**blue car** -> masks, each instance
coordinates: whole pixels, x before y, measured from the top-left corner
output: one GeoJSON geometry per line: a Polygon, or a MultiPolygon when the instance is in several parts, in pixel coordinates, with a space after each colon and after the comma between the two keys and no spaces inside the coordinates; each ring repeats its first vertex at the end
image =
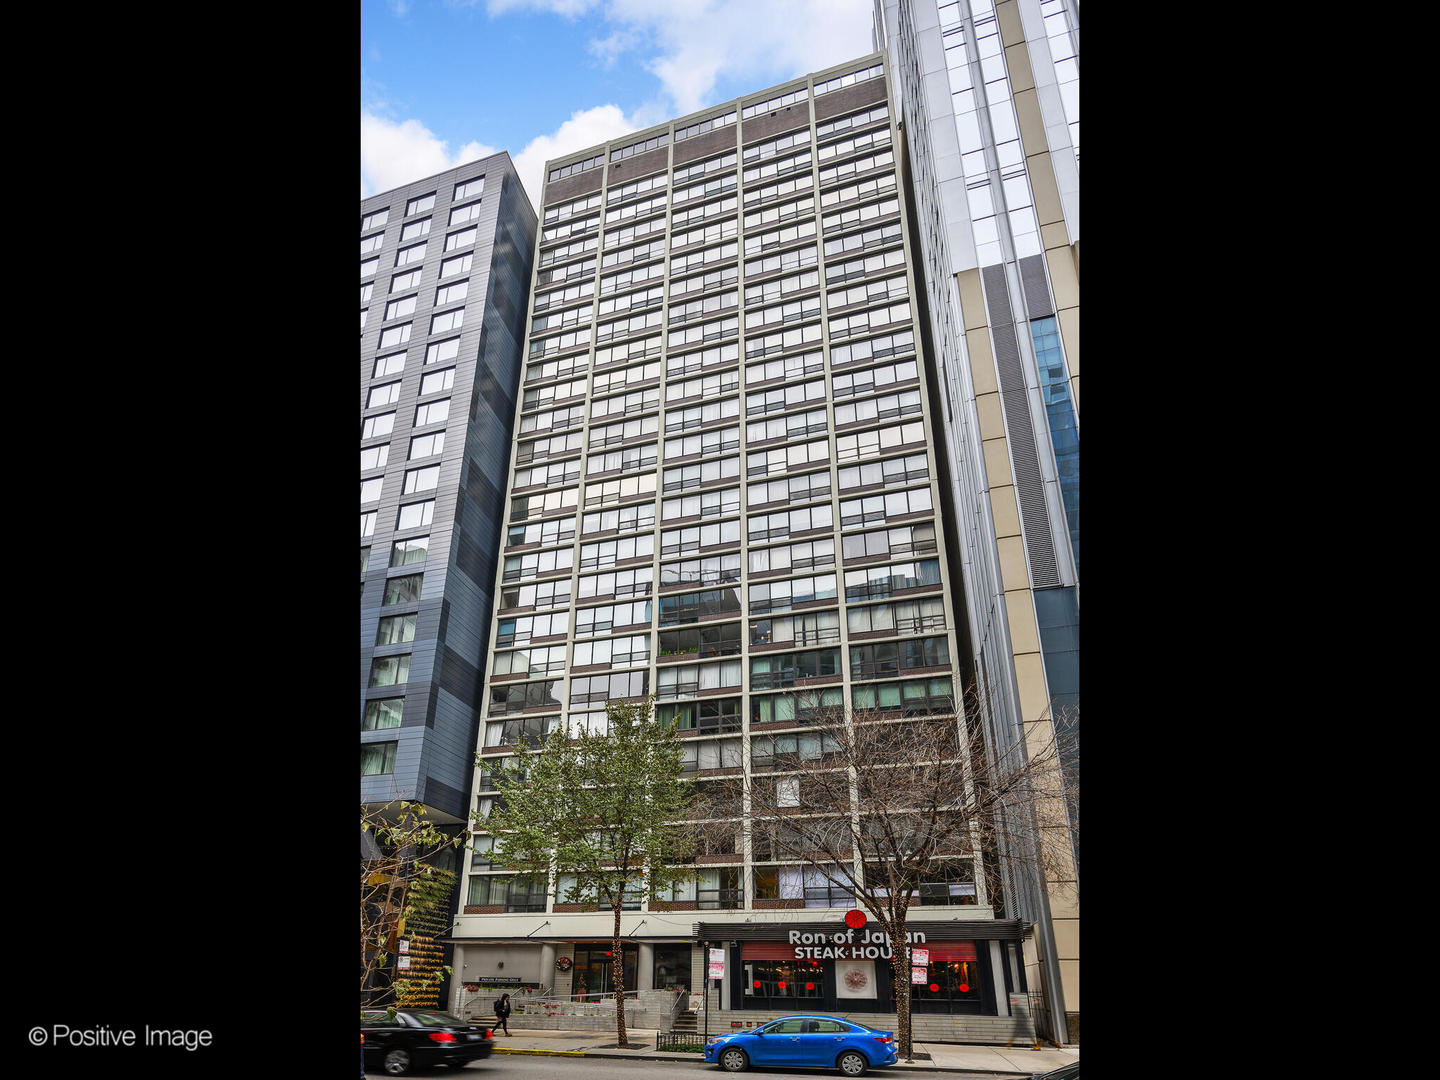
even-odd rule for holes
{"type": "Polygon", "coordinates": [[[830,1016],[804,1015],[782,1017],[755,1029],[712,1038],[705,1048],[705,1060],[732,1072],[742,1071],[752,1065],[763,1066],[836,1068],[845,1076],[859,1077],[870,1067],[890,1066],[897,1061],[898,1051],[893,1032],[876,1030],[854,1022],[830,1016]]]}

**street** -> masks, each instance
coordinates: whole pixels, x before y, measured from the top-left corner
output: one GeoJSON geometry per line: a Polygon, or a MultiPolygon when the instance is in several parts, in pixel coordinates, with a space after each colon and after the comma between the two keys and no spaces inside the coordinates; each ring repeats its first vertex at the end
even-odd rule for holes
{"type": "MultiPolygon", "coordinates": [[[[609,1058],[505,1054],[492,1056],[484,1061],[471,1063],[459,1071],[443,1067],[417,1068],[410,1074],[417,1078],[439,1078],[458,1075],[469,1080],[501,1079],[517,1076],[540,1080],[553,1077],[582,1077],[586,1080],[634,1080],[637,1076],[649,1080],[662,1080],[666,1077],[694,1074],[702,1076],[708,1071],[720,1073],[716,1066],[707,1066],[698,1057],[694,1063],[669,1060],[632,1060],[609,1058]]],[[[366,1075],[370,1077],[384,1077],[384,1072],[369,1069],[366,1075]]],[[[802,1076],[804,1070],[791,1070],[777,1075],[802,1076]]]]}
{"type": "MultiPolygon", "coordinates": [[[[499,1080],[513,1076],[526,1077],[532,1080],[581,1080],[664,1080],[668,1077],[692,1076],[698,1078],[725,1075],[717,1066],[705,1064],[697,1054],[696,1061],[657,1060],[510,1054],[494,1055],[482,1062],[472,1062],[457,1074],[467,1080],[499,1080]]],[[[774,1077],[778,1080],[801,1080],[805,1077],[838,1076],[835,1070],[769,1068],[748,1071],[745,1076],[774,1077]]],[[[944,1073],[928,1073],[929,1076],[947,1076],[955,1080],[996,1080],[993,1073],[948,1070],[944,1073]]],[[[444,1067],[416,1068],[410,1075],[422,1080],[457,1075],[456,1070],[444,1067]]],[[[893,1070],[881,1069],[869,1071],[868,1076],[884,1076],[893,1070]]],[[[384,1077],[382,1071],[367,1071],[367,1077],[384,1077]]]]}

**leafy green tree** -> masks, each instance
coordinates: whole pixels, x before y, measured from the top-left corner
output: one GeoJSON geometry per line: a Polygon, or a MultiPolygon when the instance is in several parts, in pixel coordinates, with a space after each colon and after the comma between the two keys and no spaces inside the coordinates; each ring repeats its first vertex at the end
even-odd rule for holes
{"type": "Polygon", "coordinates": [[[612,950],[618,1045],[627,1047],[620,926],[623,907],[645,891],[654,900],[676,883],[694,876],[693,867],[682,865],[693,856],[694,841],[685,819],[693,788],[682,776],[681,748],[671,725],[655,717],[652,700],[640,703],[607,703],[608,733],[582,732],[576,739],[554,730],[535,753],[524,753],[508,760],[496,773],[497,798],[487,818],[477,817],[477,826],[496,835],[493,864],[545,880],[551,872],[575,878],[561,902],[595,902],[613,912],[612,950]]]}

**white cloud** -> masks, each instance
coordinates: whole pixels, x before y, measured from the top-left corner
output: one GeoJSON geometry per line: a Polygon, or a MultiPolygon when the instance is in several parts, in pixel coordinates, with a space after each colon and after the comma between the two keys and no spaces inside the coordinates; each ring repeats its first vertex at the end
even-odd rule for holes
{"type": "MultiPolygon", "coordinates": [[[[468,162],[500,152],[495,148],[473,141],[450,154],[447,143],[436,136],[415,118],[399,123],[362,111],[361,150],[362,159],[361,198],[395,188],[468,162]]],[[[627,117],[619,107],[609,104],[574,112],[554,133],[533,138],[519,153],[510,153],[532,205],[538,211],[546,161],[625,135],[657,120],[646,119],[642,111],[627,117]]]]}
{"type": "Polygon", "coordinates": [[[438,138],[416,119],[398,123],[362,110],[361,127],[361,196],[367,197],[449,169],[465,162],[493,155],[498,150],[475,141],[468,142],[452,155],[447,142],[438,138]]]}
{"type": "MultiPolygon", "coordinates": [[[[606,22],[630,33],[633,42],[650,41],[653,52],[643,63],[659,79],[678,116],[710,105],[719,73],[739,83],[753,82],[755,88],[837,64],[872,51],[871,29],[873,6],[869,0],[609,0],[605,9],[606,22]]],[[[608,40],[612,48],[621,41],[616,30],[608,40]]]]}
{"type": "MultiPolygon", "coordinates": [[[[599,5],[600,0],[486,0],[486,11],[492,17],[519,10],[527,10],[539,12],[549,12],[572,18],[585,13],[599,5]]],[[[475,0],[470,0],[470,7],[475,0]]]]}
{"type": "Polygon", "coordinates": [[[627,117],[619,107],[609,104],[575,112],[553,134],[536,137],[518,154],[513,154],[514,162],[534,208],[539,212],[541,205],[540,197],[543,185],[545,163],[549,160],[617,138],[641,127],[634,117],[627,117]]]}
{"type": "Polygon", "coordinates": [[[588,43],[591,53],[608,67],[628,52],[660,81],[670,115],[682,115],[711,105],[720,73],[741,86],[752,82],[756,88],[838,64],[872,51],[873,0],[504,0],[483,0],[491,18],[518,12],[550,13],[571,19],[597,11],[609,33],[588,43]]]}
{"type": "MultiPolygon", "coordinates": [[[[524,10],[572,18],[599,10],[608,35],[590,41],[590,53],[607,66],[627,56],[653,74],[661,84],[654,98],[627,113],[612,103],[574,112],[555,132],[532,139],[520,152],[510,151],[533,206],[539,208],[545,162],[712,105],[721,73],[727,78],[727,95],[735,85],[752,90],[838,64],[871,51],[872,0],[445,0],[452,7],[484,5],[491,17],[524,10]]],[[[473,140],[455,152],[415,118],[398,123],[378,116],[374,106],[362,112],[362,197],[403,185],[497,151],[473,140]]]]}

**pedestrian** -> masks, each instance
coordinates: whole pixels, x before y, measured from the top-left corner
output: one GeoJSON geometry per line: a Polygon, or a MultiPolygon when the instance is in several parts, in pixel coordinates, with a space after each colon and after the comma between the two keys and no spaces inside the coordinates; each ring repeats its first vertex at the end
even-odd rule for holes
{"type": "Polygon", "coordinates": [[[497,1020],[497,1029],[503,1027],[505,1035],[509,1036],[507,1017],[511,1014],[510,993],[504,993],[495,1005],[495,1012],[497,1020]]]}

